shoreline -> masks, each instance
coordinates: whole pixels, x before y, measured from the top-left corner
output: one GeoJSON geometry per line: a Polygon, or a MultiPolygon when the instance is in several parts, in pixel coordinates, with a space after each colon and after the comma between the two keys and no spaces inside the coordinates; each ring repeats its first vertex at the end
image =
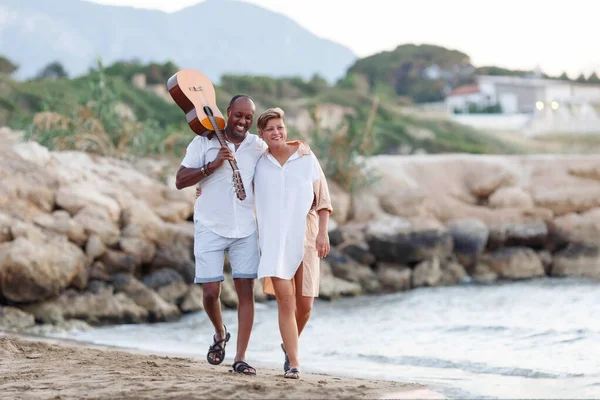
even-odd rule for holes
{"type": "Polygon", "coordinates": [[[146,399],[169,398],[203,399],[214,398],[267,398],[308,399],[317,398],[340,399],[346,398],[381,399],[444,399],[445,397],[421,384],[381,380],[372,380],[303,371],[300,380],[283,379],[282,372],[271,365],[256,363],[258,376],[245,376],[229,372],[231,366],[226,361],[218,366],[213,366],[197,357],[96,344],[70,339],[39,336],[0,331],[0,391],[9,397],[23,399],[114,399],[146,399]]]}

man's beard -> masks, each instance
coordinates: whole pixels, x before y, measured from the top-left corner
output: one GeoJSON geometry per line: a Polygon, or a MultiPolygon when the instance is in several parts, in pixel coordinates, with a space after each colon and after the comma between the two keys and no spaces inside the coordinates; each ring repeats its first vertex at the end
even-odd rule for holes
{"type": "Polygon", "coordinates": [[[227,129],[226,132],[227,135],[226,136],[231,139],[240,141],[244,139],[246,137],[247,133],[247,131],[245,131],[242,133],[240,133],[236,131],[233,129],[227,129]]]}

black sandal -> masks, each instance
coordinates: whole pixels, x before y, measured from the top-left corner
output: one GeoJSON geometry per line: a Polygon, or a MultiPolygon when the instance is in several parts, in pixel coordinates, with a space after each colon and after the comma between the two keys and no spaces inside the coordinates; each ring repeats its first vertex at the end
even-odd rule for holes
{"type": "Polygon", "coordinates": [[[230,334],[227,330],[225,326],[224,327],[226,333],[225,338],[218,341],[216,339],[216,334],[213,338],[213,344],[209,348],[207,355],[207,361],[212,365],[217,365],[221,364],[224,360],[225,356],[225,346],[227,342],[228,342],[230,338],[230,334]],[[213,354],[216,355],[216,358],[209,357],[213,354]]]}
{"type": "Polygon", "coordinates": [[[285,356],[285,360],[283,366],[284,372],[287,372],[290,368],[290,364],[288,356],[283,343],[281,343],[281,347],[283,351],[285,356]]]}
{"type": "Polygon", "coordinates": [[[300,371],[296,368],[292,368],[290,369],[284,373],[284,377],[286,378],[293,379],[299,379],[300,377],[300,371]]]}
{"type": "Polygon", "coordinates": [[[256,375],[256,370],[244,361],[236,361],[232,366],[233,369],[232,372],[239,373],[246,375],[256,375]]]}

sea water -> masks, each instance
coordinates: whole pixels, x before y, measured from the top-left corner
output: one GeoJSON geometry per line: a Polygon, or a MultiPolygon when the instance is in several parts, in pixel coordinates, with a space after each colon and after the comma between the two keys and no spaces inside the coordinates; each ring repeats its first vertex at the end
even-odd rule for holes
{"type": "MultiPolygon", "coordinates": [[[[425,288],[395,294],[338,299],[332,302],[316,300],[311,318],[299,341],[302,370],[339,375],[422,383],[450,398],[600,398],[600,282],[588,280],[545,278],[538,280],[482,285],[471,284],[453,287],[425,288]]],[[[205,313],[199,312],[185,316],[177,322],[152,324],[113,326],[60,335],[87,342],[197,357],[204,362],[214,331],[205,313]]],[[[281,368],[283,363],[277,319],[276,303],[272,301],[265,304],[257,304],[251,340],[247,353],[247,361],[281,368]]],[[[237,314],[236,310],[224,310],[224,323],[232,334],[224,364],[230,364],[235,353],[237,314]]]]}

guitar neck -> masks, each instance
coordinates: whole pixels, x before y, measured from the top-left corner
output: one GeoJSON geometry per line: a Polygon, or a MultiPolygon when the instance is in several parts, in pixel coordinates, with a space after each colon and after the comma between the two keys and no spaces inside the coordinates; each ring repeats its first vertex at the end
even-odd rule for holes
{"type": "Polygon", "coordinates": [[[214,132],[218,140],[223,147],[227,147],[227,144],[225,136],[218,126],[215,126],[214,132]]]}
{"type": "MultiPolygon", "coordinates": [[[[210,120],[213,126],[215,134],[222,147],[227,147],[226,139],[225,136],[212,116],[209,116],[209,120],[210,120]]],[[[239,171],[239,169],[236,161],[235,159],[233,160],[229,160],[229,163],[231,167],[234,171],[239,171]]]]}

